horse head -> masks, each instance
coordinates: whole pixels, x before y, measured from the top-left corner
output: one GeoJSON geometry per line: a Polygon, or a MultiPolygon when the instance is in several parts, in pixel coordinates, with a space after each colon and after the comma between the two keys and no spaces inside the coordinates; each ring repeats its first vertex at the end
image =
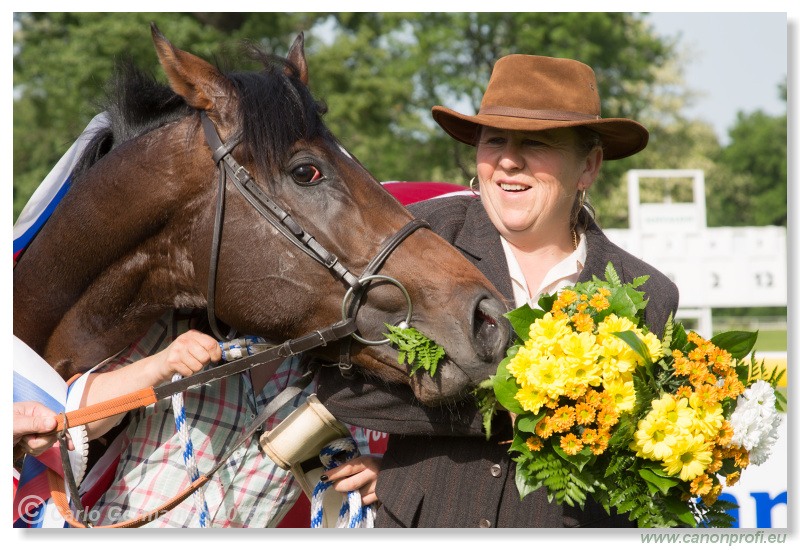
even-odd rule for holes
{"type": "MultiPolygon", "coordinates": [[[[241,333],[258,335],[275,342],[313,332],[353,314],[360,338],[349,349],[354,363],[383,380],[409,384],[422,402],[432,404],[455,398],[492,373],[504,354],[510,335],[501,294],[459,252],[427,228],[416,228],[393,244],[393,239],[413,218],[338,141],[323,123],[324,107],[312,97],[301,34],[284,60],[258,53],[263,71],[225,73],[201,58],[173,46],[153,24],[152,34],[158,58],[169,80],[169,88],[142,79],[124,80],[117,90],[118,101],[110,109],[112,126],[96,136],[64,200],[14,268],[14,333],[42,354],[64,377],[85,370],[122,348],[165,311],[174,308],[206,308],[213,295],[213,318],[241,333]],[[398,364],[397,351],[383,341],[384,323],[395,325],[405,321],[444,347],[446,356],[434,378],[421,370],[409,377],[409,366],[398,364]],[[253,192],[267,204],[260,207],[223,173],[222,156],[234,159],[253,192]],[[267,219],[276,211],[291,221],[287,228],[267,219]],[[312,253],[292,241],[292,236],[311,246],[312,253]],[[315,249],[324,251],[325,261],[312,257],[315,249]],[[359,281],[367,269],[378,278],[359,281]],[[208,142],[209,132],[220,140],[208,142]]],[[[335,361],[339,348],[320,352],[335,361]]]]}

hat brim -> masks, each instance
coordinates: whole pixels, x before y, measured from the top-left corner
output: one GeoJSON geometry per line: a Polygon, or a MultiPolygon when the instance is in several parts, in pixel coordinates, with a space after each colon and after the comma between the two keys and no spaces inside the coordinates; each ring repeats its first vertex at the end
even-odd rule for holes
{"type": "Polygon", "coordinates": [[[644,149],[648,143],[649,133],[645,127],[633,120],[618,118],[578,120],[551,120],[533,119],[494,115],[464,115],[442,106],[433,106],[432,113],[434,120],[454,139],[475,147],[480,125],[509,130],[536,131],[573,127],[585,127],[591,129],[601,135],[605,160],[613,160],[628,157],[644,149]]]}

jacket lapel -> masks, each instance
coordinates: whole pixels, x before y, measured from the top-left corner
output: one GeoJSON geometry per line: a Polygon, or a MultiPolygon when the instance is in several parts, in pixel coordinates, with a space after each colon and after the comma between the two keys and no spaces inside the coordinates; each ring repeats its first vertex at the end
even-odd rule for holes
{"type": "Polygon", "coordinates": [[[463,225],[453,244],[464,252],[467,256],[494,285],[506,299],[513,308],[513,292],[507,264],[501,243],[499,234],[491,222],[480,200],[474,200],[468,205],[463,225]]]}

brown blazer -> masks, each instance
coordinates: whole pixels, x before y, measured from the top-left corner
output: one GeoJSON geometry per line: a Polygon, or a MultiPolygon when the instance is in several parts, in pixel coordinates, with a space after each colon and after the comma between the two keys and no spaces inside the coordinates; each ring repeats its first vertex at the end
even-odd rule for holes
{"type": "MultiPolygon", "coordinates": [[[[482,432],[480,413],[470,399],[452,405],[434,408],[419,405],[408,387],[390,386],[380,381],[357,376],[354,380],[344,381],[334,369],[322,369],[316,394],[339,420],[390,434],[376,490],[381,503],[376,520],[376,527],[627,527],[633,525],[621,516],[609,517],[595,502],[588,502],[584,510],[549,503],[543,488],[520,500],[514,480],[515,468],[502,441],[510,439],[511,423],[495,419],[497,433],[488,443],[482,432]]],[[[455,246],[478,267],[507,299],[509,307],[513,307],[513,293],[507,265],[498,234],[478,199],[471,197],[460,196],[426,201],[408,208],[418,217],[427,220],[435,231],[455,246]]],[[[678,288],[660,272],[611,243],[593,221],[586,230],[587,260],[579,280],[590,280],[593,274],[602,278],[607,263],[611,260],[623,282],[647,274],[651,276],[642,288],[649,300],[645,313],[645,321],[650,330],[660,334],[670,313],[678,309],[678,288]]]]}

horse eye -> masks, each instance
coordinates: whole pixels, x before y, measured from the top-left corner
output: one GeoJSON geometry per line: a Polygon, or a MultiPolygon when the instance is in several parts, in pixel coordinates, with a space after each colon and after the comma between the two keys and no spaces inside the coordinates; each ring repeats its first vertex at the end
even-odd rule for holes
{"type": "Polygon", "coordinates": [[[322,178],[321,172],[312,164],[305,164],[294,168],[291,172],[293,178],[297,183],[306,184],[313,183],[322,178]]]}

